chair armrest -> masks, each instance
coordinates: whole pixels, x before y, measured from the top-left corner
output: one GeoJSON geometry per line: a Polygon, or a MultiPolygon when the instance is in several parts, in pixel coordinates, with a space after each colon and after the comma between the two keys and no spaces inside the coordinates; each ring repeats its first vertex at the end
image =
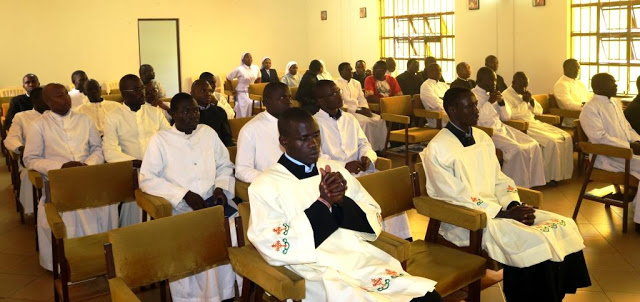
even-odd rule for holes
{"type": "Polygon", "coordinates": [[[44,206],[46,217],[52,233],[56,239],[64,239],[67,237],[66,232],[66,227],[58,211],[53,203],[45,203],[44,206]]]}
{"type": "Polygon", "coordinates": [[[172,216],[172,210],[173,206],[170,202],[163,198],[146,193],[139,189],[136,189],[135,193],[136,201],[139,207],[148,213],[152,218],[157,219],[172,216]]]}
{"type": "Polygon", "coordinates": [[[236,179],[235,188],[235,197],[239,198],[246,202],[250,201],[249,200],[248,189],[250,185],[250,183],[243,182],[236,179]]]}
{"type": "Polygon", "coordinates": [[[42,175],[38,172],[34,170],[29,170],[28,173],[29,178],[33,186],[37,189],[41,189],[44,187],[44,183],[42,175]]]}
{"type": "Polygon", "coordinates": [[[539,115],[535,115],[535,119],[552,125],[559,125],[561,121],[561,120],[560,116],[549,114],[541,114],[539,115]]]}
{"type": "Polygon", "coordinates": [[[543,199],[543,195],[542,192],[534,190],[521,187],[518,187],[518,194],[522,203],[525,203],[534,207],[535,208],[540,208],[543,199]]]}
{"type": "Polygon", "coordinates": [[[413,202],[416,209],[419,214],[447,223],[461,227],[471,231],[475,231],[485,228],[487,223],[487,218],[485,213],[481,211],[456,205],[440,200],[432,198],[428,196],[413,197],[413,202]]]}
{"type": "Polygon", "coordinates": [[[248,245],[240,248],[234,247],[228,247],[230,262],[234,271],[240,275],[247,278],[280,300],[292,299],[293,300],[301,300],[305,298],[305,279],[284,267],[277,267],[269,265],[262,257],[254,247],[248,245]]]}
{"type": "Polygon", "coordinates": [[[528,126],[529,126],[528,122],[523,120],[508,120],[510,121],[505,121],[504,123],[519,130],[523,132],[525,132],[528,130],[528,126]]]}
{"type": "Polygon", "coordinates": [[[565,118],[573,118],[578,119],[580,115],[581,111],[579,110],[572,110],[557,108],[550,108],[550,112],[552,115],[556,115],[565,118]]]}
{"type": "Polygon", "coordinates": [[[375,164],[375,168],[380,171],[388,170],[392,168],[392,162],[390,159],[381,157],[378,157],[375,164]]]}
{"type": "Polygon", "coordinates": [[[369,243],[390,255],[400,262],[402,262],[409,259],[411,252],[411,244],[407,241],[403,239],[389,233],[382,231],[376,240],[369,243]]]}
{"type": "Polygon", "coordinates": [[[410,123],[410,116],[392,114],[388,113],[382,113],[381,115],[382,119],[388,122],[392,122],[399,123],[405,125],[409,125],[410,123]]]}
{"type": "Polygon", "coordinates": [[[444,112],[440,111],[435,111],[423,109],[414,109],[414,115],[417,117],[429,118],[434,119],[443,119],[444,115],[444,112]]]}
{"type": "Polygon", "coordinates": [[[368,105],[369,109],[373,112],[379,113],[380,111],[380,105],[375,103],[368,103],[368,105]]]}
{"type": "Polygon", "coordinates": [[[255,101],[262,101],[263,96],[255,94],[249,94],[249,98],[255,101]]]}
{"type": "Polygon", "coordinates": [[[629,148],[624,148],[603,144],[594,144],[587,142],[579,142],[579,144],[581,151],[586,153],[619,158],[631,160],[633,157],[633,151],[629,148]]]}
{"type": "Polygon", "coordinates": [[[140,301],[138,298],[131,290],[121,278],[116,277],[108,280],[109,287],[111,296],[111,301],[116,302],[127,302],[140,301]]]}
{"type": "Polygon", "coordinates": [[[472,126],[483,131],[488,135],[491,137],[493,134],[494,129],[489,127],[479,126],[475,125],[477,126],[472,126]]]}

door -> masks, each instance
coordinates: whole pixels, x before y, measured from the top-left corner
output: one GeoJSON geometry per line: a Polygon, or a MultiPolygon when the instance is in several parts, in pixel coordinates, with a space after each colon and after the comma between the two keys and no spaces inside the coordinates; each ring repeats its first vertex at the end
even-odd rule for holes
{"type": "Polygon", "coordinates": [[[166,92],[166,96],[170,98],[180,91],[180,81],[181,77],[180,66],[179,27],[179,23],[178,19],[138,19],[139,41],[139,48],[140,64],[149,64],[154,68],[155,74],[155,80],[162,85],[166,92]]]}

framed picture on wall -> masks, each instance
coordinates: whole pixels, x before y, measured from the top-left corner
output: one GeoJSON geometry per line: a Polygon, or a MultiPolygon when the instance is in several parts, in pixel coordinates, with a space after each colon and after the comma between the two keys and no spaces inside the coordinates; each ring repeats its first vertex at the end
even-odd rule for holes
{"type": "Polygon", "coordinates": [[[325,10],[323,11],[321,11],[321,19],[322,21],[327,20],[327,11],[325,10]]]}
{"type": "Polygon", "coordinates": [[[541,6],[545,6],[546,4],[546,0],[532,0],[532,4],[534,7],[541,6]]]}
{"type": "Polygon", "coordinates": [[[479,1],[481,0],[469,0],[468,5],[468,9],[471,10],[478,10],[479,8],[479,1]]]}
{"type": "Polygon", "coordinates": [[[361,7],[359,10],[360,19],[361,18],[366,18],[367,16],[366,7],[361,7]]]}

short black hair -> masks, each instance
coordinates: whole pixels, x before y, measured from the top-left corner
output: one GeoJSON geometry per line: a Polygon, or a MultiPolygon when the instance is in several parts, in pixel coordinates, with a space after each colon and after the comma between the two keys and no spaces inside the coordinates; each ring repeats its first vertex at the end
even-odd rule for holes
{"type": "Polygon", "coordinates": [[[212,73],[208,72],[204,72],[200,74],[199,79],[202,80],[208,77],[213,77],[215,81],[215,77],[212,73]]]}
{"type": "Polygon", "coordinates": [[[263,92],[263,99],[271,99],[271,98],[275,92],[280,91],[285,91],[288,87],[287,85],[281,82],[271,82],[266,85],[263,92]]]}
{"type": "Polygon", "coordinates": [[[43,98],[43,88],[41,87],[36,87],[31,90],[30,97],[32,99],[42,100],[43,98]]]}
{"type": "Polygon", "coordinates": [[[445,111],[449,115],[449,109],[459,103],[465,97],[472,94],[471,90],[461,87],[452,87],[446,91],[443,97],[443,107],[445,111]]]}
{"type": "Polygon", "coordinates": [[[410,65],[414,62],[417,62],[417,60],[418,59],[412,58],[408,60],[407,63],[407,69],[408,69],[410,65]]]}
{"type": "Polygon", "coordinates": [[[301,108],[293,107],[288,109],[279,117],[278,122],[278,129],[280,136],[286,136],[290,135],[290,128],[291,130],[290,124],[293,122],[298,122],[302,123],[314,120],[313,116],[307,111],[301,108]]]}
{"type": "Polygon", "coordinates": [[[318,60],[312,60],[310,63],[309,67],[309,71],[314,72],[319,72],[322,67],[323,67],[322,63],[318,60]]]}
{"type": "Polygon", "coordinates": [[[602,85],[601,85],[606,78],[613,78],[613,76],[607,73],[599,73],[595,75],[594,75],[591,80],[591,86],[594,92],[596,92],[596,90],[601,91],[599,90],[603,88],[602,85]]]}
{"type": "Polygon", "coordinates": [[[355,63],[355,65],[359,65],[357,64],[362,63],[366,64],[367,63],[363,60],[357,60],[355,63]]]}
{"type": "Polygon", "coordinates": [[[563,69],[566,70],[572,66],[572,65],[577,64],[578,64],[578,61],[575,59],[571,58],[566,60],[563,62],[563,69]]]}
{"type": "Polygon", "coordinates": [[[124,89],[124,83],[128,81],[137,81],[141,79],[136,75],[132,74],[127,74],[120,79],[119,84],[119,89],[121,92],[122,93],[124,89]]]}
{"type": "Polygon", "coordinates": [[[142,74],[143,70],[150,68],[152,68],[152,66],[148,64],[142,64],[141,66],[140,64],[139,70],[139,74],[142,74]]]}
{"type": "Polygon", "coordinates": [[[315,100],[319,100],[321,97],[319,96],[320,90],[328,86],[336,85],[335,84],[335,82],[330,80],[319,80],[313,88],[313,97],[315,100]]]}
{"type": "Polygon", "coordinates": [[[456,72],[458,72],[458,73],[464,69],[462,68],[466,68],[467,63],[465,62],[460,62],[460,63],[456,65],[456,72]]]}
{"type": "Polygon", "coordinates": [[[192,84],[191,87],[191,91],[193,91],[196,86],[200,85],[204,85],[204,83],[209,84],[209,82],[203,79],[197,79],[199,80],[195,80],[192,84]]]}
{"type": "Polygon", "coordinates": [[[339,64],[338,69],[339,72],[343,72],[341,71],[345,68],[347,68],[347,66],[350,66],[350,63],[346,62],[342,62],[344,63],[339,64]]]}
{"type": "Polygon", "coordinates": [[[485,65],[486,65],[491,61],[496,59],[498,58],[494,55],[490,55],[486,57],[485,60],[485,65]]]}
{"type": "Polygon", "coordinates": [[[170,105],[170,109],[171,111],[175,111],[179,105],[179,104],[183,103],[187,101],[194,101],[193,97],[189,94],[187,93],[181,92],[174,95],[174,96],[171,100],[170,105]]]}
{"type": "Polygon", "coordinates": [[[82,70],[77,70],[73,72],[71,76],[71,81],[73,82],[75,77],[83,75],[83,74],[86,75],[86,73],[82,70]]]}
{"type": "Polygon", "coordinates": [[[388,68],[387,64],[384,60],[380,60],[378,61],[374,64],[373,69],[375,69],[379,67],[382,68],[384,68],[386,71],[388,68]],[[377,67],[375,66],[379,66],[377,67]]]}
{"type": "Polygon", "coordinates": [[[496,73],[493,70],[488,67],[484,66],[483,67],[479,68],[477,73],[476,80],[477,81],[479,82],[480,81],[490,74],[496,73]]]}

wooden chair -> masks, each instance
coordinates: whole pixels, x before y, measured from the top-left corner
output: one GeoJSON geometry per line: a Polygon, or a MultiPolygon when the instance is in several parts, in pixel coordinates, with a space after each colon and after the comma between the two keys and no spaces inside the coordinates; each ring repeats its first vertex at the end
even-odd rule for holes
{"type": "Polygon", "coordinates": [[[253,118],[254,117],[245,117],[243,118],[237,118],[231,119],[229,120],[229,124],[231,129],[232,137],[235,143],[236,142],[237,142],[241,128],[253,118]]]}
{"type": "Polygon", "coordinates": [[[54,291],[56,301],[65,301],[86,299],[103,295],[108,293],[106,278],[106,265],[103,252],[103,245],[108,242],[106,232],[82,237],[68,238],[65,225],[60,213],[81,209],[92,208],[115,204],[133,199],[134,195],[134,177],[138,177],[133,170],[132,162],[122,162],[55,170],[48,172],[49,181],[45,184],[46,194],[45,212],[52,234],[53,267],[54,291]]]}
{"type": "Polygon", "coordinates": [[[20,197],[21,180],[18,161],[20,160],[20,155],[15,153],[11,150],[8,150],[9,156],[9,167],[14,197],[16,204],[16,211],[20,214],[21,222],[24,225],[24,208],[20,202],[20,197]]]}
{"type": "Polygon", "coordinates": [[[535,119],[539,120],[546,123],[557,126],[560,125],[561,119],[560,117],[556,115],[550,114],[550,100],[549,102],[550,94],[539,94],[531,96],[540,104],[543,109],[543,114],[535,115],[535,119]]]}
{"type": "Polygon", "coordinates": [[[114,88],[109,90],[109,95],[117,94],[121,94],[121,92],[119,88],[114,88]]]}
{"type": "Polygon", "coordinates": [[[614,206],[623,208],[623,233],[627,232],[629,205],[633,200],[633,191],[637,191],[639,180],[631,174],[630,164],[634,155],[631,148],[624,148],[601,144],[588,143],[588,139],[581,126],[579,120],[574,121],[576,133],[579,138],[580,149],[585,153],[592,154],[591,159],[587,161],[587,171],[573,214],[572,219],[576,219],[583,199],[586,199],[598,202],[603,203],[607,206],[614,206]],[[625,161],[625,172],[620,172],[608,171],[603,169],[595,168],[594,165],[598,156],[603,156],[622,159],[625,161]],[[592,181],[603,182],[613,184],[613,190],[608,190],[608,188],[596,189],[586,192],[587,185],[592,181]],[[621,192],[619,186],[623,187],[621,192]]]}
{"type": "MultiPolygon", "coordinates": [[[[0,102],[2,102],[1,108],[2,110],[2,115],[0,119],[0,125],[2,126],[0,129],[0,137],[3,142],[6,138],[7,133],[9,129],[6,129],[5,124],[5,119],[8,112],[10,99],[14,97],[2,97],[4,98],[0,98],[0,102]]],[[[10,167],[9,157],[10,158],[8,151],[4,145],[3,143],[0,146],[2,152],[5,156],[5,160],[6,164],[10,167]]]]}
{"type": "Polygon", "coordinates": [[[216,206],[167,218],[130,226],[108,232],[108,243],[104,244],[104,257],[106,258],[108,281],[112,302],[124,302],[141,301],[130,289],[161,282],[161,301],[167,301],[166,288],[166,280],[185,277],[205,270],[217,265],[225,264],[229,262],[227,247],[231,245],[228,221],[224,216],[222,207],[216,206]]]}
{"type": "Polygon", "coordinates": [[[574,110],[562,109],[558,106],[557,101],[557,100],[553,94],[549,94],[549,99],[548,97],[549,105],[549,113],[553,115],[559,116],[561,120],[560,122],[561,122],[566,118],[571,118],[578,119],[580,115],[581,110],[574,110]]]}
{"type": "Polygon", "coordinates": [[[108,95],[104,95],[102,96],[105,101],[113,101],[121,103],[123,102],[123,99],[121,94],[114,94],[112,91],[112,93],[108,95]]]}
{"type": "Polygon", "coordinates": [[[28,173],[30,182],[32,183],[32,189],[34,216],[35,225],[34,227],[36,240],[35,241],[36,251],[39,251],[38,236],[37,226],[38,216],[38,204],[42,196],[42,191],[44,187],[44,181],[42,175],[38,172],[34,170],[29,170],[28,173]]]}
{"type": "Polygon", "coordinates": [[[383,154],[394,153],[389,151],[389,142],[403,142],[405,146],[403,154],[395,152],[395,154],[403,155],[406,164],[409,165],[411,152],[413,157],[419,153],[409,150],[409,145],[412,144],[428,142],[439,132],[439,129],[435,129],[420,127],[410,127],[411,121],[411,117],[414,113],[411,96],[406,95],[404,96],[386,97],[380,99],[381,112],[381,116],[387,123],[388,130],[383,154]],[[392,131],[394,124],[399,124],[402,129],[392,131]]]}
{"type": "Polygon", "coordinates": [[[443,126],[443,118],[447,117],[446,112],[442,111],[435,111],[426,109],[421,101],[419,93],[415,95],[413,95],[412,100],[413,112],[416,119],[412,124],[416,126],[424,125],[427,122],[423,119],[431,118],[436,120],[436,128],[441,130],[443,126]]]}
{"type": "MultiPolygon", "coordinates": [[[[410,243],[408,248],[402,250],[402,252],[409,252],[409,257],[390,254],[398,259],[408,258],[404,266],[411,275],[424,277],[437,281],[436,290],[444,297],[468,286],[468,296],[466,301],[475,302],[480,301],[480,280],[484,276],[486,268],[486,260],[481,257],[467,253],[438,244],[425,238],[425,240],[416,240],[410,243]]],[[[398,214],[413,208],[414,188],[412,175],[408,166],[397,168],[363,176],[358,179],[362,185],[380,205],[383,218],[398,214]]],[[[395,243],[403,240],[387,233],[385,239],[393,239],[395,243]]]]}
{"type": "MultiPolygon", "coordinates": [[[[426,177],[424,168],[422,162],[415,165],[414,179],[415,191],[416,196],[413,200],[415,207],[419,213],[430,218],[427,230],[425,237],[425,241],[438,243],[473,254],[489,258],[481,247],[483,229],[486,227],[487,219],[485,212],[451,204],[445,201],[429,197],[426,190],[426,177]],[[467,247],[459,247],[448,241],[438,233],[442,222],[448,223],[466,229],[470,231],[470,245],[467,247]]],[[[518,192],[521,201],[538,209],[543,197],[541,192],[519,187],[518,192]]],[[[488,266],[490,269],[499,270],[500,266],[497,262],[491,260],[488,266]]]]}

